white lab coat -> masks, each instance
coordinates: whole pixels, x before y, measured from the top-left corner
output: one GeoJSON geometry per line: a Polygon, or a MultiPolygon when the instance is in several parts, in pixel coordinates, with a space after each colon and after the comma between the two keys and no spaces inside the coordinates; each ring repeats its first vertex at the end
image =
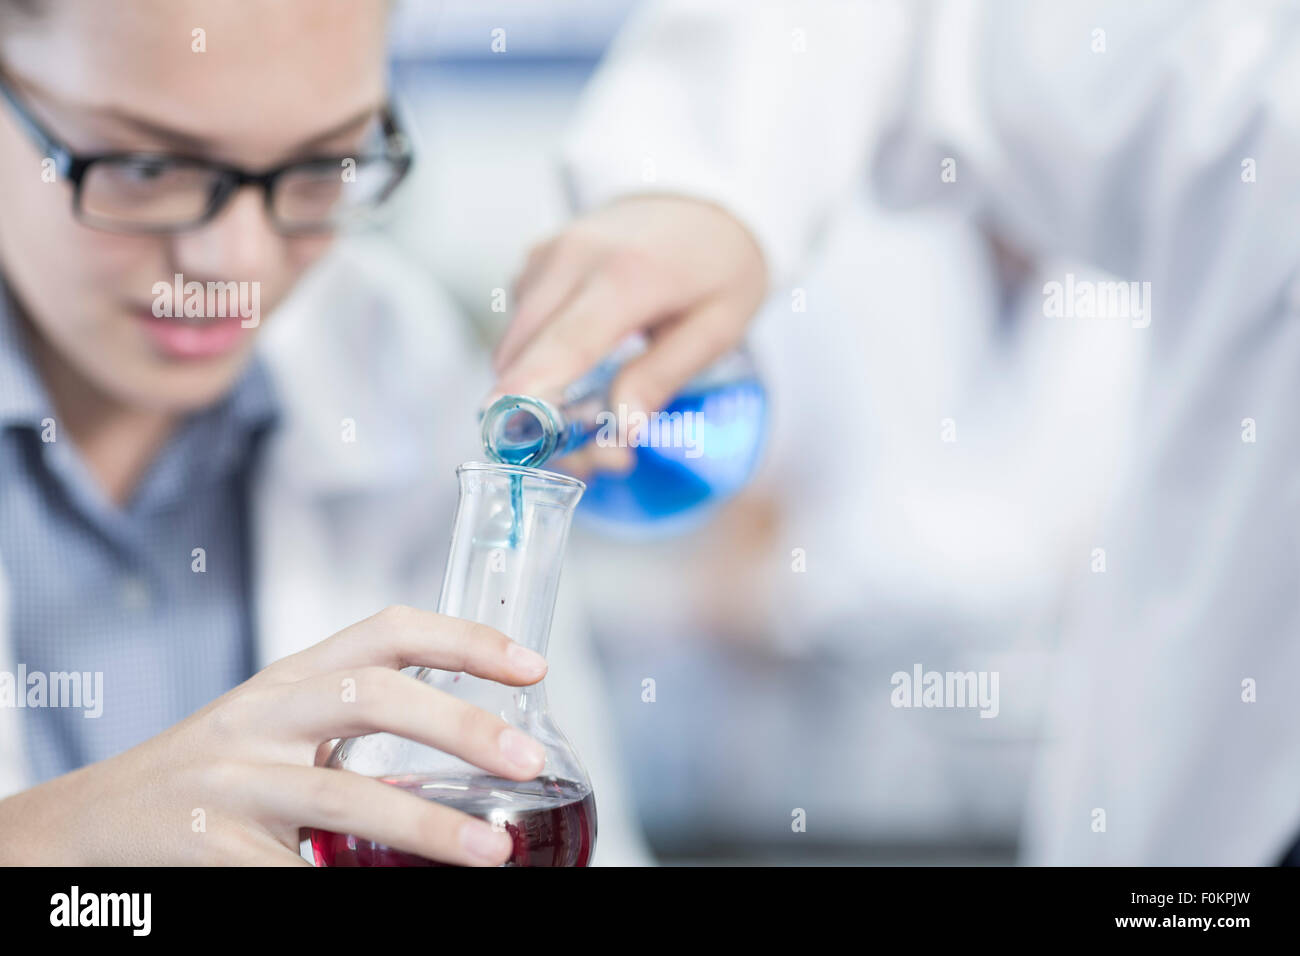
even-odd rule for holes
{"type": "Polygon", "coordinates": [[[727,207],[753,230],[779,283],[797,279],[800,259],[845,191],[870,182],[888,204],[946,203],[965,210],[1039,260],[1086,262],[1126,280],[1151,283],[1151,325],[1126,333],[1147,338],[1148,361],[1132,444],[1105,518],[1075,561],[1043,753],[1024,829],[1024,859],[1032,863],[1167,864],[1270,864],[1300,835],[1300,698],[1292,686],[1300,668],[1297,521],[1300,516],[1300,343],[1296,169],[1300,164],[1300,8],[1280,2],[924,2],[912,3],[661,0],[638,11],[592,84],[567,151],[570,191],[585,206],[629,192],[666,191],[704,197],[727,207]],[[1093,547],[1106,550],[1105,573],[1093,572],[1093,547]],[[949,159],[957,180],[940,177],[949,159]]]}
{"type": "MultiPolygon", "coordinates": [[[[258,346],[267,360],[283,407],[283,424],[271,440],[255,484],[252,517],[256,598],[256,664],[259,669],[393,603],[436,607],[457,496],[456,465],[477,457],[475,410],[487,387],[485,358],[475,354],[458,311],[437,284],[424,278],[381,239],[359,238],[340,243],[269,320],[258,346]],[[344,441],[345,428],[351,428],[356,440],[344,441]]],[[[599,808],[596,863],[634,865],[651,860],[621,782],[610,723],[604,713],[604,688],[584,631],[561,590],[548,656],[552,668],[546,680],[553,714],[580,754],[592,778],[599,808]]],[[[27,786],[18,724],[24,711],[0,708],[0,796],[27,786]]],[[[5,627],[0,627],[0,670],[13,670],[12,645],[5,627]]],[[[0,622],[7,622],[4,574],[0,572],[0,622]]]]}

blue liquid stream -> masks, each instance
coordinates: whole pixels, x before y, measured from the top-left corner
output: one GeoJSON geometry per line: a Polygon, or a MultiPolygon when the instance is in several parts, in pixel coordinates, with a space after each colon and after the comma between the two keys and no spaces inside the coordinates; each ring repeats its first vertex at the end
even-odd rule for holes
{"type": "Polygon", "coordinates": [[[508,546],[512,549],[517,549],[520,542],[520,524],[523,514],[522,479],[520,475],[511,475],[509,480],[510,484],[511,504],[511,523],[508,540],[508,546]]]}
{"type": "MultiPolygon", "coordinates": [[[[662,413],[689,415],[697,427],[679,432],[687,440],[633,448],[634,466],[623,474],[597,473],[587,478],[587,490],[579,506],[579,514],[610,530],[643,531],[686,527],[705,517],[710,509],[735,493],[749,480],[757,465],[767,426],[767,402],[765,390],[755,377],[681,394],[662,413]]],[[[537,445],[520,445],[510,450],[509,463],[541,466],[545,460],[537,460],[537,445]]],[[[518,519],[521,514],[519,478],[512,479],[512,503],[516,519],[510,535],[512,547],[518,544],[518,519]]],[[[595,430],[581,436],[580,444],[593,439],[595,430]]]]}

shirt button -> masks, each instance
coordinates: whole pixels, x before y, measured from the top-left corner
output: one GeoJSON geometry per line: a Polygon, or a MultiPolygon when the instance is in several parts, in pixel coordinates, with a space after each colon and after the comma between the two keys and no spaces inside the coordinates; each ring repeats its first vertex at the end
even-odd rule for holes
{"type": "Polygon", "coordinates": [[[142,611],[148,609],[151,603],[151,596],[147,583],[142,577],[133,575],[123,578],[119,588],[119,598],[123,608],[134,611],[142,611]]]}

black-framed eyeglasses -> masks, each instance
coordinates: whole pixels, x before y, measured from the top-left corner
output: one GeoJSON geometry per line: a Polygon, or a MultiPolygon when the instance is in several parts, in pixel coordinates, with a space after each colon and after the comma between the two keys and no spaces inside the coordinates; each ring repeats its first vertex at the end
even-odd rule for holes
{"type": "Polygon", "coordinates": [[[357,155],[312,157],[259,172],[201,158],[160,152],[110,152],[79,155],[44,126],[0,74],[0,96],[8,102],[23,129],[54,166],[57,175],[72,184],[74,216],[84,224],[105,231],[133,234],[170,234],[198,228],[214,220],[242,186],[253,185],[262,189],[268,217],[278,231],[291,235],[328,232],[366,219],[388,198],[409,172],[414,154],[389,105],[381,110],[382,146],[357,155]]]}

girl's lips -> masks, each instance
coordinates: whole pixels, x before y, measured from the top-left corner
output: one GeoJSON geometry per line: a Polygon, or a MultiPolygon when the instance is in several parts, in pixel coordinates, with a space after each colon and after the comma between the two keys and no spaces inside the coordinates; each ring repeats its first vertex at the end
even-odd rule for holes
{"type": "Polygon", "coordinates": [[[137,320],[158,350],[168,357],[176,359],[206,359],[225,355],[236,351],[246,333],[252,333],[254,329],[244,329],[238,316],[206,320],[199,324],[189,324],[182,320],[155,317],[150,310],[137,313],[137,320]]]}

